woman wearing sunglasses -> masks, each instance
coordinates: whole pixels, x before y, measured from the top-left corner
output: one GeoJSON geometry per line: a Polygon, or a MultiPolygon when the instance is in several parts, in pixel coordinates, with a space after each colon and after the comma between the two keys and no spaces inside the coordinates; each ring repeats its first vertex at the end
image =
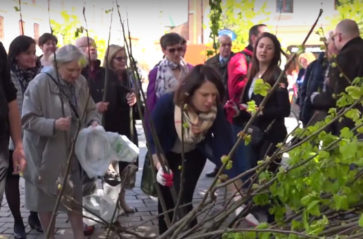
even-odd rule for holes
{"type": "MultiPolygon", "coordinates": [[[[108,85],[106,93],[106,101],[109,102],[108,109],[104,113],[104,126],[107,131],[116,132],[127,137],[137,145],[138,141],[135,125],[135,119],[139,117],[138,114],[136,104],[137,99],[134,90],[132,78],[132,73],[127,68],[127,57],[125,48],[118,45],[110,45],[104,60],[104,66],[108,74],[108,85]]],[[[133,209],[127,206],[124,196],[126,196],[122,190],[121,194],[123,198],[120,198],[124,210],[129,213],[134,211],[133,209]]],[[[119,171],[121,175],[123,171],[130,163],[125,162],[119,162],[119,171]]],[[[130,185],[129,189],[134,185],[130,185]]]]}
{"type": "Polygon", "coordinates": [[[147,105],[149,112],[152,112],[157,100],[166,93],[174,91],[182,78],[191,70],[192,66],[188,64],[184,61],[183,56],[185,52],[185,47],[182,46],[183,38],[179,34],[175,33],[167,33],[160,38],[160,43],[164,57],[149,73],[149,84],[147,90],[147,105]]]}

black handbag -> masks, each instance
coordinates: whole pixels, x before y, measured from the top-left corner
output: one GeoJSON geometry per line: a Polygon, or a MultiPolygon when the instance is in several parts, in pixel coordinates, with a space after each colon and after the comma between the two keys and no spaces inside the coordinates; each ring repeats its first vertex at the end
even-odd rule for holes
{"type": "Polygon", "coordinates": [[[250,125],[248,129],[247,130],[247,134],[248,132],[251,136],[251,140],[250,142],[251,146],[257,146],[261,144],[265,137],[265,136],[271,128],[274,123],[277,120],[275,119],[265,128],[267,129],[263,130],[257,126],[255,125],[250,125]]]}
{"type": "Polygon", "coordinates": [[[141,181],[141,189],[145,194],[156,197],[157,196],[156,183],[156,179],[154,174],[155,174],[152,170],[154,169],[150,168],[155,166],[152,164],[152,160],[150,160],[151,157],[149,153],[147,153],[145,157],[141,181]]]}
{"type": "Polygon", "coordinates": [[[260,128],[254,125],[250,125],[247,131],[251,136],[250,146],[256,146],[260,144],[263,140],[265,134],[264,133],[260,128]]]}

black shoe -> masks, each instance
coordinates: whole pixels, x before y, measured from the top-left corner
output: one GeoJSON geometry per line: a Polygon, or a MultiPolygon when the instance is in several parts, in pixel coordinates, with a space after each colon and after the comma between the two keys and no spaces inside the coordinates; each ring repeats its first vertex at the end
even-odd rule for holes
{"type": "Polygon", "coordinates": [[[14,238],[17,239],[26,239],[25,227],[24,226],[23,221],[19,221],[14,223],[14,238]]]}
{"type": "Polygon", "coordinates": [[[216,176],[218,172],[219,168],[217,167],[215,167],[214,171],[211,172],[206,174],[206,177],[211,177],[212,178],[216,176]]]}
{"type": "Polygon", "coordinates": [[[43,230],[40,223],[37,213],[31,213],[28,218],[28,222],[30,227],[33,229],[34,229],[39,232],[43,232],[43,230]]]}

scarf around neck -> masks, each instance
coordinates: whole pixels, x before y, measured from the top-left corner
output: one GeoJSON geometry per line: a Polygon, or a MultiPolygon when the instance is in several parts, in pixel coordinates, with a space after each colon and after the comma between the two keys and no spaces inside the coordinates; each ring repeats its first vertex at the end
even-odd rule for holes
{"type": "Polygon", "coordinates": [[[36,66],[36,67],[28,69],[21,69],[17,64],[13,64],[11,67],[11,70],[15,75],[20,84],[23,95],[24,93],[27,88],[29,83],[39,72],[39,67],[36,66]]]}
{"type": "Polygon", "coordinates": [[[182,58],[179,63],[180,64],[177,64],[171,61],[166,58],[164,58],[160,63],[158,66],[157,74],[155,83],[156,95],[158,98],[167,93],[174,91],[179,83],[180,79],[181,79],[187,74],[189,70],[186,63],[182,58]],[[173,70],[177,70],[175,69],[180,69],[180,74],[178,80],[174,75],[173,70]]]}
{"type": "Polygon", "coordinates": [[[205,137],[208,131],[213,124],[216,117],[217,111],[217,107],[213,106],[210,112],[206,113],[200,113],[198,114],[193,111],[187,109],[183,111],[183,123],[181,123],[181,116],[182,112],[179,106],[175,105],[174,114],[174,122],[177,134],[180,141],[182,141],[182,128],[184,124],[184,142],[192,144],[196,144],[201,142],[205,137]],[[198,128],[199,133],[195,133],[192,129],[192,125],[198,128]]]}

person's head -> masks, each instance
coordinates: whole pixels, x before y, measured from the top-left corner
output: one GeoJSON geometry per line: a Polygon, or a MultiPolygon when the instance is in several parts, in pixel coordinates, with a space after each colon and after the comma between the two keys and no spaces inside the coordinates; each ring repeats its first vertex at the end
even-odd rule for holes
{"type": "Polygon", "coordinates": [[[176,33],[168,33],[163,35],[160,39],[160,43],[164,56],[169,60],[175,63],[179,63],[182,56],[184,50],[181,44],[182,39],[180,35],[176,33]]]}
{"type": "Polygon", "coordinates": [[[348,19],[344,19],[337,24],[333,37],[334,42],[339,52],[345,45],[348,42],[354,38],[359,37],[360,33],[359,32],[359,28],[357,24],[354,20],[348,19]]]}
{"type": "Polygon", "coordinates": [[[74,83],[79,77],[81,73],[83,67],[87,66],[87,59],[83,52],[79,48],[74,45],[69,44],[57,49],[55,53],[56,57],[56,62],[54,62],[54,57],[50,57],[52,58],[54,67],[57,67],[60,77],[65,81],[69,83],[74,83]]]}
{"type": "Polygon", "coordinates": [[[9,65],[15,64],[22,69],[28,69],[36,67],[36,44],[34,39],[28,36],[22,35],[17,37],[10,43],[8,55],[9,65]]]}
{"type": "Polygon", "coordinates": [[[176,105],[182,106],[187,103],[191,108],[197,112],[209,112],[213,106],[217,105],[224,96],[224,87],[221,79],[219,74],[210,66],[206,65],[196,65],[181,82],[176,90],[175,95],[174,101],[176,105]]]}
{"type": "Polygon", "coordinates": [[[310,63],[316,59],[315,55],[311,52],[305,52],[301,54],[300,54],[298,58],[298,62],[300,66],[301,67],[305,69],[307,68],[310,63]]]}
{"type": "Polygon", "coordinates": [[[218,37],[219,45],[219,53],[221,57],[228,58],[231,54],[232,40],[230,36],[226,35],[222,35],[218,37]]]}
{"type": "Polygon", "coordinates": [[[252,60],[252,65],[249,74],[249,79],[255,77],[259,70],[262,65],[267,65],[267,70],[265,71],[263,79],[267,79],[265,80],[269,82],[271,70],[280,64],[281,56],[281,47],[280,43],[275,35],[264,31],[256,41],[256,49],[254,49],[252,60]]]}
{"type": "Polygon", "coordinates": [[[56,36],[53,35],[49,33],[45,33],[41,35],[38,40],[38,44],[44,55],[48,56],[56,51],[58,41],[56,37],[56,36]]]}
{"type": "Polygon", "coordinates": [[[259,36],[264,32],[266,31],[266,25],[264,24],[259,24],[252,26],[249,30],[249,43],[254,49],[255,47],[256,41],[259,36]]]}
{"type": "Polygon", "coordinates": [[[112,44],[113,45],[110,45],[108,49],[108,54],[106,50],[106,54],[108,55],[105,55],[104,63],[104,67],[108,67],[108,69],[110,69],[115,72],[120,72],[124,71],[127,67],[127,57],[125,48],[121,46],[112,44]]]}
{"type": "Polygon", "coordinates": [[[91,38],[86,36],[84,36],[79,38],[75,41],[75,45],[80,48],[82,52],[86,55],[90,62],[96,61],[97,59],[97,47],[95,42],[94,39],[91,38]]]}
{"type": "Polygon", "coordinates": [[[326,44],[326,54],[328,58],[329,59],[330,59],[337,55],[338,53],[338,51],[334,43],[333,34],[334,36],[334,31],[329,31],[328,34],[326,44]]]}

